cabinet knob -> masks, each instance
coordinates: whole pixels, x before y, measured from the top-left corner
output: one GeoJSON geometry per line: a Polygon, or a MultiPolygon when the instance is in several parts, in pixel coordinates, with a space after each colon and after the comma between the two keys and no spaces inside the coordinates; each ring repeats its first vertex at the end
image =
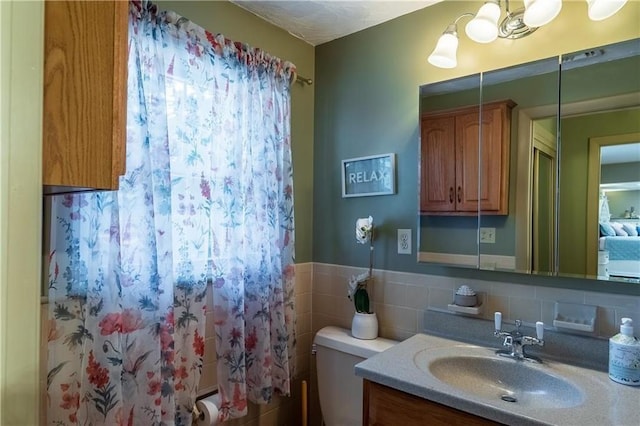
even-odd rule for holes
{"type": "Polygon", "coordinates": [[[461,186],[458,186],[457,191],[457,199],[458,203],[461,203],[461,186]]]}
{"type": "Polygon", "coordinates": [[[450,203],[453,203],[454,201],[454,188],[452,187],[450,187],[449,194],[450,203]]]}

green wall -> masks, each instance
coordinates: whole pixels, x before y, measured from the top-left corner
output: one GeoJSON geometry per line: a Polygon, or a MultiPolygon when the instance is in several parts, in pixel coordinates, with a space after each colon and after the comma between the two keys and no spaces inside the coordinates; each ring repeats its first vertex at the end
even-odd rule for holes
{"type": "Polygon", "coordinates": [[[639,37],[640,3],[630,1],[622,12],[603,22],[588,21],[585,2],[565,2],[558,18],[531,36],[517,41],[498,40],[488,45],[476,44],[467,39],[460,27],[461,33],[457,68],[452,70],[437,69],[429,65],[426,60],[438,38],[449,22],[464,12],[477,10],[479,2],[445,1],[436,5],[316,47],[316,100],[314,126],[314,202],[313,261],[364,267],[367,263],[367,250],[359,250],[353,235],[354,221],[359,217],[371,215],[381,227],[376,245],[374,268],[503,280],[569,287],[585,288],[589,281],[566,279],[538,279],[528,276],[495,272],[473,271],[417,263],[415,258],[418,202],[418,88],[422,85],[522,63],[591,47],[639,37]],[[342,159],[392,152],[397,154],[397,191],[396,195],[354,198],[341,198],[340,164],[342,159]],[[409,256],[396,254],[396,232],[397,228],[411,228],[413,232],[413,254],[409,256]]]}
{"type": "MultiPolygon", "coordinates": [[[[601,178],[600,180],[601,184],[609,183],[632,182],[640,182],[640,162],[628,162],[624,163],[606,164],[601,166],[601,178]]],[[[639,148],[640,150],[640,143],[639,148]]]]}
{"type": "MultiPolygon", "coordinates": [[[[156,3],[161,9],[174,11],[212,32],[221,33],[227,38],[249,44],[295,64],[299,75],[314,79],[315,50],[313,46],[294,37],[287,32],[226,1],[161,1],[156,3]]],[[[299,83],[293,83],[292,90],[291,129],[294,170],[294,191],[296,238],[296,263],[310,262],[312,258],[312,223],[314,214],[313,203],[313,170],[314,86],[303,85],[299,83]]]]}

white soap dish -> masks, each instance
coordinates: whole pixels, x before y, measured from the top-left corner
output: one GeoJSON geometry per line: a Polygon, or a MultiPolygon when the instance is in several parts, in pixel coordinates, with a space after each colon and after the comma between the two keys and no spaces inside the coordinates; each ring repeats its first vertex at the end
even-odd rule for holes
{"type": "Polygon", "coordinates": [[[482,313],[482,304],[475,306],[471,307],[465,306],[461,306],[454,304],[448,304],[447,307],[448,310],[453,312],[474,315],[478,315],[482,313]]]}
{"type": "Polygon", "coordinates": [[[553,323],[554,327],[562,329],[572,330],[592,333],[595,329],[597,306],[560,302],[555,302],[555,313],[553,323]]]}

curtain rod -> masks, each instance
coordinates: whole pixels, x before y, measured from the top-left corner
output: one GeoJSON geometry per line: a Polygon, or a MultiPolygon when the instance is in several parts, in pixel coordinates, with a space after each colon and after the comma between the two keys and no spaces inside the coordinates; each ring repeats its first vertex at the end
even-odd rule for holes
{"type": "Polygon", "coordinates": [[[311,85],[313,84],[313,80],[300,75],[296,75],[296,79],[295,77],[296,82],[299,82],[303,84],[311,85]]]}

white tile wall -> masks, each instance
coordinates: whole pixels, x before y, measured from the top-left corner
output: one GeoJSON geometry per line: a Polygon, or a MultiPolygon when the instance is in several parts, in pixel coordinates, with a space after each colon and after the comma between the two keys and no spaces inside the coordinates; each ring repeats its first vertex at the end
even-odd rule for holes
{"type": "MultiPolygon", "coordinates": [[[[381,337],[402,340],[424,330],[423,314],[426,307],[447,310],[447,304],[451,303],[456,290],[462,284],[469,285],[483,296],[485,308],[481,317],[491,321],[494,311],[502,311],[505,322],[520,319],[527,324],[541,320],[551,326],[554,314],[554,305],[556,301],[596,305],[598,309],[598,322],[596,335],[607,338],[617,333],[621,317],[625,316],[633,318],[635,322],[640,323],[640,297],[535,286],[408,273],[376,270],[374,274],[374,283],[370,293],[374,308],[378,316],[381,337]]],[[[324,326],[331,325],[349,328],[355,310],[346,295],[348,277],[363,272],[363,268],[355,268],[346,266],[314,263],[313,268],[313,292],[312,329],[314,334],[324,326]]],[[[317,392],[315,360],[311,359],[310,426],[322,425],[317,392]]]]}
{"type": "MultiPolygon", "coordinates": [[[[502,311],[505,322],[520,319],[527,324],[541,320],[551,327],[554,313],[554,302],[559,301],[594,305],[598,306],[598,336],[605,338],[617,333],[620,318],[627,316],[640,324],[640,297],[633,296],[536,286],[390,271],[375,270],[373,287],[370,292],[374,308],[378,315],[381,336],[389,338],[407,337],[422,330],[423,312],[426,308],[447,310],[447,304],[452,302],[456,289],[463,284],[469,285],[477,292],[483,293],[485,300],[482,318],[491,320],[495,311],[502,311]]],[[[362,272],[363,268],[324,264],[313,264],[313,333],[326,325],[338,325],[349,328],[354,309],[346,294],[348,277],[362,272]]]]}

